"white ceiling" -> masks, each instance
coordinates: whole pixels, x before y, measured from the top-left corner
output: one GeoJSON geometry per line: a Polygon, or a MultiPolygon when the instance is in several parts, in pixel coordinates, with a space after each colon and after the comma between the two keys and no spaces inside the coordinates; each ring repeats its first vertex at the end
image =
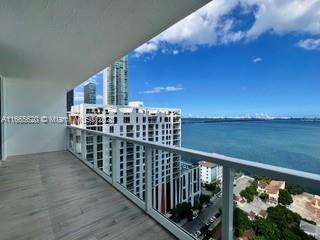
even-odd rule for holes
{"type": "Polygon", "coordinates": [[[4,77],[24,80],[55,81],[60,81],[70,88],[82,82],[95,73],[101,70],[118,58],[132,50],[159,33],[171,25],[208,2],[208,0],[54,0],[0,0],[0,72],[4,77]]]}

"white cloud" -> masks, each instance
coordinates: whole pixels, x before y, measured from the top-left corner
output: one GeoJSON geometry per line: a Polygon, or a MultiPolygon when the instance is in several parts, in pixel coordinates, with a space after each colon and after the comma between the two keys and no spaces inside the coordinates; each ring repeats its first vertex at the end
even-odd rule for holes
{"type": "Polygon", "coordinates": [[[318,39],[309,39],[301,40],[296,44],[300,47],[307,50],[320,50],[320,38],[318,39]]]}
{"type": "Polygon", "coordinates": [[[159,50],[165,54],[172,44],[175,48],[180,47],[179,52],[186,50],[194,51],[200,46],[208,46],[233,43],[243,40],[252,40],[258,37],[265,32],[271,32],[275,34],[284,34],[292,32],[300,33],[304,33],[316,35],[320,34],[320,0],[213,0],[205,6],[169,28],[135,50],[136,54],[141,55],[145,53],[154,53],[159,50]],[[240,7],[243,14],[251,14],[255,17],[252,25],[246,29],[236,29],[237,23],[231,13],[236,7],[240,7]]]}
{"type": "Polygon", "coordinates": [[[159,93],[164,92],[170,92],[181,91],[185,88],[177,86],[168,86],[164,87],[158,86],[160,87],[156,87],[150,90],[143,91],[142,93],[149,94],[159,93]]]}
{"type": "Polygon", "coordinates": [[[258,58],[254,58],[253,61],[252,59],[253,63],[257,63],[262,61],[263,59],[259,57],[256,57],[258,58]]]}
{"type": "Polygon", "coordinates": [[[135,50],[136,56],[139,56],[144,53],[149,52],[153,52],[158,50],[158,45],[155,43],[151,41],[148,42],[142,45],[136,49],[135,50]]]}
{"type": "Polygon", "coordinates": [[[102,100],[103,98],[103,96],[99,94],[100,95],[96,95],[96,100],[102,100]]]}
{"type": "Polygon", "coordinates": [[[244,0],[245,4],[249,7],[253,5],[257,6],[257,10],[255,12],[255,22],[247,32],[247,37],[251,37],[255,38],[259,36],[263,33],[269,31],[278,34],[285,34],[291,32],[305,33],[314,34],[320,34],[320,1],[316,0],[279,0],[281,1],[273,0],[266,1],[256,0],[244,0]]]}

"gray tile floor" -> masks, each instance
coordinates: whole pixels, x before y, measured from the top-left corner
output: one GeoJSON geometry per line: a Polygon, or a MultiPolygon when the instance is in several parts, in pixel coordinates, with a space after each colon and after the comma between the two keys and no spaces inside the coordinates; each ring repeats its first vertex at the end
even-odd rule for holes
{"type": "Polygon", "coordinates": [[[68,152],[63,151],[11,157],[0,166],[0,240],[37,240],[48,240],[54,239],[68,240],[77,239],[81,240],[120,239],[174,239],[174,237],[115,189],[68,152]]]}

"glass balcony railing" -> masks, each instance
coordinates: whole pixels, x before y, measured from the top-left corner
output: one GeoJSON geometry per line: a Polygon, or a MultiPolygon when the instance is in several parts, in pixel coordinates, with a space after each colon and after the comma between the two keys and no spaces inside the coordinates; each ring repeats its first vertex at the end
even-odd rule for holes
{"type": "Polygon", "coordinates": [[[310,239],[303,229],[320,223],[320,199],[317,195],[320,191],[320,179],[319,175],[228,157],[222,155],[202,152],[190,149],[151,142],[68,126],[67,131],[67,149],[111,184],[179,239],[234,239],[238,237],[258,238],[267,235],[273,239],[310,239]],[[208,164],[204,167],[211,168],[214,174],[210,173],[210,177],[203,166],[203,162],[208,164]],[[196,164],[183,164],[185,158],[196,164]]]}

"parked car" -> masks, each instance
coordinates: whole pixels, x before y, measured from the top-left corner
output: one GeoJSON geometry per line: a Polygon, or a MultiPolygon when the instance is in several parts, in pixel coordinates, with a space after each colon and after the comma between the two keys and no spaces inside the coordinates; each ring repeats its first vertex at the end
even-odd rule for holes
{"type": "Polygon", "coordinates": [[[196,219],[199,215],[199,210],[195,210],[194,212],[193,210],[192,220],[196,219]]]}
{"type": "Polygon", "coordinates": [[[194,234],[195,237],[199,237],[201,234],[201,232],[200,231],[196,231],[194,234]]]}
{"type": "Polygon", "coordinates": [[[208,232],[212,232],[214,229],[213,224],[211,224],[208,230],[210,231],[208,232]]]}
{"type": "Polygon", "coordinates": [[[221,213],[219,212],[215,214],[215,218],[217,218],[221,216],[221,213]]]}

